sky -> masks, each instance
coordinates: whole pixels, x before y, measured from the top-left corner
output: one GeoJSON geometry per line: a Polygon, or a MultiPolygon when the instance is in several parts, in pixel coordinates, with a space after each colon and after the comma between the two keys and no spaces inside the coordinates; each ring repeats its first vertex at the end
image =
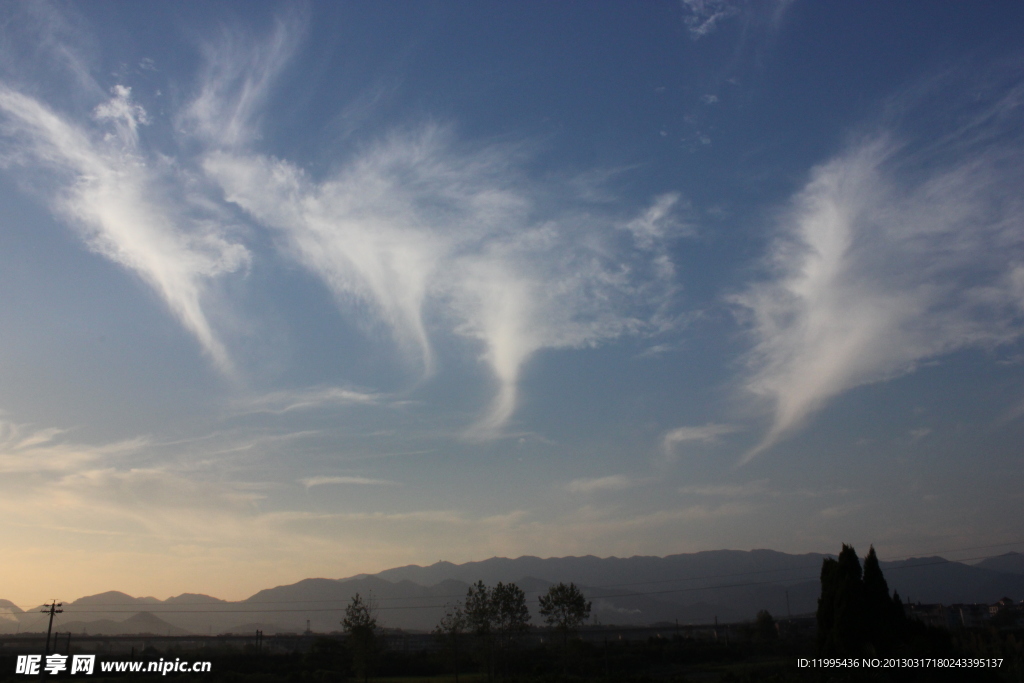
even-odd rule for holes
{"type": "Polygon", "coordinates": [[[1024,3],[655,0],[648,2],[178,2],[0,3],[0,595],[25,607],[112,590],[161,598],[188,592],[233,599],[309,577],[343,577],[402,565],[532,555],[660,555],[726,548],[835,553],[844,542],[888,560],[933,553],[962,559],[1024,548],[1024,143],[1024,3]]]}

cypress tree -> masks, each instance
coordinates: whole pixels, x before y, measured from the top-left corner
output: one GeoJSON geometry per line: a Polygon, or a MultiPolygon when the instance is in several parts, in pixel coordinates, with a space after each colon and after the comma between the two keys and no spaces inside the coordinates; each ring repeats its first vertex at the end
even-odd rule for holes
{"type": "Polygon", "coordinates": [[[861,564],[853,547],[844,544],[837,561],[837,590],[835,596],[835,607],[833,627],[834,644],[839,654],[848,655],[858,654],[864,639],[863,585],[861,564]]]}
{"type": "Polygon", "coordinates": [[[897,596],[891,597],[873,546],[865,559],[863,572],[854,548],[844,544],[837,559],[824,559],[821,575],[821,594],[818,604],[818,650],[823,655],[854,656],[866,654],[882,654],[890,652],[904,636],[904,618],[902,604],[897,596]]]}
{"type": "Polygon", "coordinates": [[[864,597],[865,623],[867,640],[873,645],[877,653],[886,654],[892,650],[900,636],[904,617],[902,605],[897,595],[890,597],[888,585],[883,575],[873,545],[864,561],[864,597]]]}

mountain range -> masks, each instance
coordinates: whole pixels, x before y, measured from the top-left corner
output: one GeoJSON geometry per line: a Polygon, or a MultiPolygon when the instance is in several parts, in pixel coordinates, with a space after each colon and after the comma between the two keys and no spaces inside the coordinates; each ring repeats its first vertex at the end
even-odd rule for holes
{"type": "MultiPolygon", "coordinates": [[[[552,584],[572,581],[582,588],[593,604],[592,619],[601,624],[644,625],[662,622],[685,624],[751,620],[761,608],[777,616],[808,614],[816,610],[823,553],[795,555],[768,550],[738,551],[722,550],[659,557],[601,558],[592,556],[556,558],[496,558],[462,564],[439,562],[426,567],[413,565],[339,579],[313,578],[260,591],[244,600],[232,602],[201,594],[184,594],[163,600],[111,591],[63,603],[64,612],[54,620],[54,631],[93,634],[127,634],[150,633],[160,635],[247,633],[260,629],[266,633],[339,631],[346,606],[356,592],[374,602],[381,627],[426,631],[436,626],[445,605],[463,599],[471,583],[514,582],[526,592],[534,623],[540,623],[537,600],[552,584]]],[[[1024,598],[1024,554],[1009,553],[971,565],[934,556],[880,563],[891,589],[897,590],[905,601],[928,603],[992,603],[1004,597],[1024,598]]],[[[0,633],[46,631],[44,605],[25,611],[9,601],[0,600],[0,633]]]]}

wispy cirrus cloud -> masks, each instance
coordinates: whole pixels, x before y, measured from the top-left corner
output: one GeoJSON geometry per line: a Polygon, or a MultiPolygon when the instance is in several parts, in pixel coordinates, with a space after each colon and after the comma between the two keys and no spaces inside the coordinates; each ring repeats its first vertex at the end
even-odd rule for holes
{"type": "Polygon", "coordinates": [[[495,400],[470,433],[480,436],[495,435],[515,411],[521,367],[532,354],[544,348],[577,348],[657,328],[659,312],[673,290],[674,271],[665,246],[680,225],[673,211],[678,195],[661,196],[637,218],[609,215],[567,187],[557,191],[526,178],[517,165],[522,151],[507,147],[464,149],[445,128],[429,125],[417,131],[393,134],[340,166],[332,176],[318,181],[290,162],[257,154],[219,151],[208,154],[203,169],[224,188],[225,197],[284,238],[293,255],[331,289],[343,310],[360,311],[361,320],[390,329],[399,346],[428,375],[435,367],[427,316],[433,328],[480,341],[482,357],[498,382],[495,400]]]}
{"type": "MultiPolygon", "coordinates": [[[[45,197],[55,211],[78,228],[92,250],[133,271],[154,288],[221,369],[231,371],[231,358],[202,305],[212,280],[248,267],[251,253],[226,223],[231,208],[205,194],[211,182],[257,223],[275,233],[282,251],[318,277],[359,326],[389,331],[403,356],[426,377],[435,370],[435,340],[453,335],[478,341],[479,357],[496,383],[493,402],[466,435],[487,438],[498,434],[517,408],[521,368],[540,349],[591,347],[622,336],[657,331],[673,324],[664,312],[674,290],[675,269],[666,244],[693,231],[679,219],[683,203],[678,193],[665,193],[632,213],[614,209],[595,173],[562,180],[533,178],[524,170],[529,156],[524,145],[466,145],[447,127],[430,124],[396,131],[336,162],[334,172],[315,179],[296,163],[258,153],[260,122],[275,84],[303,36],[303,20],[293,17],[278,21],[266,41],[228,31],[207,49],[195,97],[171,117],[179,137],[174,147],[151,151],[143,138],[151,117],[126,85],[114,86],[112,98],[95,106],[90,121],[76,121],[9,87],[0,91],[6,145],[3,162],[49,171],[53,184],[45,197]]],[[[295,410],[310,403],[268,400],[267,410],[295,410]]],[[[349,402],[355,396],[306,396],[313,402],[349,402]]]]}
{"type": "Polygon", "coordinates": [[[48,172],[51,184],[33,189],[42,193],[53,211],[77,228],[91,250],[136,273],[162,297],[170,309],[220,368],[230,370],[230,356],[214,331],[201,303],[207,281],[247,266],[250,252],[241,244],[231,240],[222,224],[187,201],[180,201],[181,182],[177,170],[159,157],[148,158],[139,147],[139,127],[147,123],[146,111],[132,99],[130,88],[116,85],[111,98],[95,107],[93,120],[101,126],[75,124],[37,100],[0,84],[0,123],[6,143],[0,161],[7,166],[19,165],[48,172]]]}
{"type": "Polygon", "coordinates": [[[62,86],[86,93],[88,97],[98,99],[105,96],[105,90],[94,77],[98,47],[93,33],[84,29],[89,23],[76,7],[48,2],[0,5],[0,75],[0,80],[18,84],[32,83],[37,85],[41,82],[56,77],[62,86]]]}
{"type": "Polygon", "coordinates": [[[130,439],[96,446],[71,442],[66,437],[66,430],[51,428],[39,428],[6,420],[0,419],[0,471],[6,474],[51,473],[66,473],[104,461],[129,455],[137,452],[149,443],[143,438],[130,439]]]}
{"type": "Polygon", "coordinates": [[[693,39],[699,39],[713,32],[717,27],[719,23],[740,13],[740,4],[735,0],[681,0],[681,5],[684,11],[684,21],[693,39]]]}
{"type": "Polygon", "coordinates": [[[436,369],[433,334],[455,334],[481,342],[480,359],[489,367],[497,385],[494,401],[466,435],[486,438],[498,434],[517,406],[519,377],[524,363],[540,349],[587,347],[627,334],[643,333],[670,324],[661,311],[673,290],[674,267],[665,244],[693,231],[678,218],[682,202],[676,192],[658,196],[635,217],[609,212],[606,192],[585,178],[569,178],[562,183],[532,180],[522,169],[529,154],[517,145],[467,145],[457,140],[451,128],[432,124],[395,131],[345,159],[336,160],[334,173],[315,179],[296,163],[255,152],[262,106],[302,33],[301,21],[282,21],[266,42],[231,36],[209,50],[198,95],[181,116],[182,126],[206,141],[202,169],[222,188],[226,199],[278,234],[287,253],[318,277],[359,325],[388,330],[404,356],[426,376],[436,369]]]}
{"type": "Polygon", "coordinates": [[[251,142],[258,131],[258,118],[278,77],[289,61],[303,36],[305,19],[294,12],[277,20],[268,38],[256,45],[249,35],[224,28],[217,40],[203,45],[204,63],[198,94],[179,115],[179,126],[195,137],[217,147],[232,147],[251,142]]]}
{"type": "Polygon", "coordinates": [[[1024,303],[1018,283],[1024,258],[1024,201],[1019,191],[1024,184],[1023,85],[1011,85],[981,110],[973,109],[930,140],[898,141],[893,134],[870,136],[812,172],[810,180],[794,199],[771,253],[772,278],[756,284],[734,299],[747,312],[755,345],[749,359],[751,372],[745,388],[772,405],[773,421],[762,442],[744,457],[744,463],[803,424],[808,416],[846,389],[906,374],[922,362],[963,348],[992,346],[1018,339],[1024,331],[1024,303]]]}
{"type": "Polygon", "coordinates": [[[681,0],[680,5],[683,12],[683,21],[693,40],[698,40],[715,32],[723,22],[733,18],[754,13],[764,14],[761,20],[766,22],[771,29],[777,28],[793,0],[770,0],[766,2],[756,3],[745,0],[681,0]]]}

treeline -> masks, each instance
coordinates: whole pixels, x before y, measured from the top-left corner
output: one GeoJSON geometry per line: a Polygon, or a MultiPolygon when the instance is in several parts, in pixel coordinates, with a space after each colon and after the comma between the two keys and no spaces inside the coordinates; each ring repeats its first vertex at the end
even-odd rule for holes
{"type": "MultiPolygon", "coordinates": [[[[329,638],[317,639],[310,648],[307,665],[327,676],[342,677],[348,675],[365,681],[385,671],[392,675],[430,675],[445,669],[458,683],[460,675],[467,672],[482,674],[486,681],[507,680],[523,673],[525,659],[537,660],[537,648],[531,648],[531,657],[524,658],[523,638],[532,627],[525,591],[512,583],[487,586],[481,580],[467,590],[465,599],[444,605],[443,615],[433,632],[444,660],[440,668],[434,653],[426,652],[398,656],[382,647],[383,639],[377,623],[377,607],[372,597],[365,598],[355,593],[345,610],[343,642],[329,638]],[[398,659],[404,659],[404,666],[398,666],[398,659]]],[[[571,583],[552,586],[539,600],[539,610],[547,627],[558,636],[561,670],[567,671],[570,640],[574,633],[590,618],[591,604],[578,587],[571,583]]]]}
{"type": "MultiPolygon", "coordinates": [[[[523,636],[529,631],[531,616],[527,605],[524,591],[513,583],[498,583],[493,587],[486,586],[481,580],[469,588],[464,601],[446,605],[444,615],[433,632],[443,643],[457,682],[468,635],[477,660],[490,682],[499,672],[504,679],[516,668],[513,663],[523,636]]],[[[547,625],[561,634],[563,651],[563,669],[568,656],[569,637],[590,617],[591,604],[576,585],[560,583],[550,587],[546,594],[539,597],[539,611],[547,625]]]]}
{"type": "MultiPolygon", "coordinates": [[[[531,614],[526,602],[526,593],[514,583],[498,582],[493,588],[479,581],[468,589],[465,600],[447,604],[442,617],[433,632],[447,658],[448,667],[457,682],[463,669],[468,665],[483,673],[488,682],[499,677],[505,679],[520,672],[519,658],[523,638],[531,628],[531,614]]],[[[346,634],[346,647],[353,673],[365,681],[378,667],[381,651],[374,603],[357,593],[346,609],[346,616],[342,623],[346,634]]],[[[590,616],[591,604],[576,585],[560,583],[539,598],[539,611],[546,625],[561,635],[563,670],[567,668],[569,639],[590,616]]]]}

